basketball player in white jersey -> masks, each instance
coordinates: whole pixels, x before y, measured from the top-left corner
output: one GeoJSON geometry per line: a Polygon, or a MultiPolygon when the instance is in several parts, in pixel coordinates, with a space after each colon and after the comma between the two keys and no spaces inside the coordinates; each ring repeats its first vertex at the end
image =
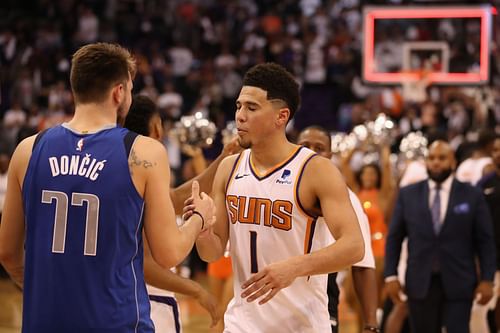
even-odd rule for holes
{"type": "MultiPolygon", "coordinates": [[[[365,248],[365,254],[362,260],[354,264],[351,269],[354,285],[361,307],[363,323],[363,332],[381,332],[377,324],[376,313],[378,301],[377,286],[375,271],[375,262],[371,245],[370,228],[368,219],[363,209],[361,202],[353,192],[349,188],[349,197],[355,212],[362,232],[365,248]]],[[[331,140],[330,135],[327,130],[319,126],[310,126],[301,131],[297,139],[297,143],[314,151],[325,158],[331,159],[333,153],[331,150],[331,140]]],[[[329,306],[330,320],[332,327],[332,333],[338,333],[338,317],[339,289],[336,282],[337,273],[331,273],[328,277],[328,286],[327,290],[329,301],[329,306]]],[[[335,241],[326,228],[317,230],[318,238],[313,247],[318,243],[322,246],[321,235],[324,235],[323,241],[327,245],[335,241]]]]}
{"type": "Polygon", "coordinates": [[[198,236],[197,247],[200,256],[207,261],[213,261],[222,256],[228,239],[230,239],[235,285],[233,298],[225,314],[225,332],[307,332],[324,333],[331,332],[327,303],[326,285],[327,273],[341,270],[362,259],[364,255],[363,239],[354,211],[350,203],[347,188],[339,172],[331,162],[308,149],[291,143],[286,138],[285,127],[299,106],[299,88],[292,75],[279,65],[268,63],[255,66],[247,72],[236,105],[236,121],[240,146],[247,148],[240,154],[226,158],[218,168],[213,185],[214,200],[218,208],[214,227],[198,236]],[[333,244],[311,252],[318,216],[323,216],[330,232],[337,241],[333,244]]]}
{"type": "MultiPolygon", "coordinates": [[[[146,287],[149,295],[151,307],[151,315],[155,328],[155,332],[160,333],[174,332],[178,333],[182,332],[179,309],[174,292],[193,297],[210,313],[212,327],[218,322],[220,315],[215,297],[208,292],[198,283],[192,280],[181,277],[171,270],[165,269],[158,265],[153,259],[145,240],[144,253],[144,275],[147,283],[146,287]]],[[[132,103],[124,123],[124,127],[138,134],[160,141],[164,138],[163,127],[160,112],[153,101],[146,96],[136,95],[133,99],[132,103]]],[[[217,167],[224,157],[228,156],[241,150],[238,143],[233,140],[225,146],[222,152],[200,175],[195,178],[198,182],[202,191],[210,192],[213,179],[217,167]]],[[[184,200],[189,196],[192,179],[170,190],[170,194],[175,210],[178,215],[182,212],[184,200]]]]}

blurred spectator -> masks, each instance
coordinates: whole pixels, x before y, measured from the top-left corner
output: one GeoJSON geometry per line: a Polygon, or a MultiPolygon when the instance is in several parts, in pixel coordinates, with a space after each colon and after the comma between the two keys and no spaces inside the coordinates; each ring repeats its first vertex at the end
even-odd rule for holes
{"type": "Polygon", "coordinates": [[[386,220],[390,218],[395,192],[395,187],[392,178],[392,173],[390,161],[390,150],[389,146],[383,145],[380,152],[380,166],[375,163],[364,164],[356,174],[351,169],[350,162],[355,150],[348,151],[343,157],[341,161],[340,169],[346,180],[348,187],[357,195],[361,202],[369,221],[371,233],[372,247],[375,260],[375,265],[377,280],[377,289],[379,292],[379,304],[382,300],[383,274],[387,228],[386,220]]]}
{"type": "Polygon", "coordinates": [[[97,41],[98,37],[99,27],[99,19],[90,8],[85,5],[81,5],[79,12],[80,11],[78,19],[78,29],[77,33],[76,40],[82,44],[91,43],[97,41]]]}
{"type": "Polygon", "coordinates": [[[396,304],[408,301],[410,324],[412,332],[441,332],[444,326],[448,332],[469,332],[469,320],[473,303],[485,304],[493,297],[492,282],[496,268],[494,240],[490,214],[481,193],[468,184],[462,183],[454,179],[453,170],[455,166],[455,161],[451,147],[445,141],[436,141],[430,145],[426,163],[428,171],[428,179],[406,187],[400,191],[387,239],[385,272],[386,290],[392,301],[396,304]],[[405,290],[403,291],[397,277],[397,268],[400,257],[402,241],[408,237],[408,253],[405,290]]]}
{"type": "Polygon", "coordinates": [[[175,77],[186,77],[188,74],[193,64],[194,58],[191,50],[186,47],[184,43],[179,43],[172,47],[169,52],[169,55],[172,61],[173,73],[175,77]]]}
{"type": "Polygon", "coordinates": [[[495,237],[497,260],[496,264],[497,270],[495,277],[495,283],[494,287],[496,291],[493,303],[489,306],[490,310],[494,308],[494,325],[493,330],[490,322],[490,332],[497,331],[500,326],[500,302],[498,302],[498,295],[500,287],[500,208],[499,204],[500,202],[500,135],[497,135],[495,139],[492,152],[493,170],[485,175],[479,182],[478,186],[483,189],[483,194],[484,194],[492,216],[493,226],[495,237]]]}
{"type": "Polygon", "coordinates": [[[483,129],[479,131],[476,146],[471,156],[461,163],[458,167],[456,174],[457,179],[463,182],[468,182],[474,185],[481,179],[485,173],[485,167],[490,166],[493,162],[491,156],[495,139],[495,135],[490,129],[483,129]]]}
{"type": "Polygon", "coordinates": [[[14,102],[11,109],[7,110],[4,116],[3,122],[4,128],[5,138],[8,142],[7,143],[9,151],[13,151],[17,142],[17,136],[20,128],[25,124],[26,120],[26,115],[25,111],[21,108],[20,103],[14,102]]]}
{"type": "Polygon", "coordinates": [[[164,84],[163,91],[159,96],[157,101],[158,107],[163,115],[172,118],[177,118],[180,116],[181,108],[183,103],[183,99],[181,95],[175,91],[175,87],[173,83],[169,81],[164,84]]]}

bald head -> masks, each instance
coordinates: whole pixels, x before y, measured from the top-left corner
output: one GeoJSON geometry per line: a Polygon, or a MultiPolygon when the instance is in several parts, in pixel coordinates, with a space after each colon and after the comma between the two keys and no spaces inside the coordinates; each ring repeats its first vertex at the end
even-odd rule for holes
{"type": "Polygon", "coordinates": [[[431,179],[438,183],[440,183],[447,179],[451,174],[455,168],[456,164],[456,161],[454,156],[454,152],[450,145],[446,141],[439,140],[432,143],[429,147],[428,155],[426,159],[426,165],[429,177],[431,179]]]}

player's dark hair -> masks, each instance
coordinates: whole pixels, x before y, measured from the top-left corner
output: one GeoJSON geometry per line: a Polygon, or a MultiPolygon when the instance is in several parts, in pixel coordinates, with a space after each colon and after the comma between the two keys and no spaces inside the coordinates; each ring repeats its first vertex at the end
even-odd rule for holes
{"type": "Polygon", "coordinates": [[[150,131],[149,124],[153,116],[159,112],[155,104],[149,97],[141,95],[134,95],[132,101],[130,109],[125,120],[124,127],[128,129],[141,135],[148,136],[150,135],[150,131]]]}
{"type": "Polygon", "coordinates": [[[243,79],[243,86],[250,86],[259,88],[267,91],[267,100],[275,99],[279,99],[283,101],[290,110],[290,116],[289,120],[292,119],[299,106],[300,102],[299,84],[296,81],[292,74],[283,67],[275,63],[263,63],[253,67],[247,71],[243,79]]]}
{"type": "Polygon", "coordinates": [[[309,126],[300,131],[298,138],[304,132],[308,130],[315,130],[323,133],[328,139],[328,147],[331,147],[331,136],[328,130],[325,128],[321,126],[317,125],[313,125],[309,126]]]}
{"type": "Polygon", "coordinates": [[[89,103],[102,102],[106,97],[110,89],[114,85],[121,83],[126,84],[129,78],[133,78],[136,70],[136,64],[134,59],[131,55],[128,50],[116,44],[102,43],[95,43],[86,45],[77,50],[72,57],[72,63],[70,77],[71,86],[76,103],[89,103]]]}

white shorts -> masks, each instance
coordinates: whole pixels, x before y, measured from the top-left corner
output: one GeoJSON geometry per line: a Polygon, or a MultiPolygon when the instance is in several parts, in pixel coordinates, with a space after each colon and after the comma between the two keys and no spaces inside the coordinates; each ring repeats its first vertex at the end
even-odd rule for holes
{"type": "Polygon", "coordinates": [[[179,308],[176,300],[174,297],[164,296],[158,296],[150,295],[151,314],[151,318],[154,324],[156,333],[182,333],[182,328],[180,320],[179,308]]]}

